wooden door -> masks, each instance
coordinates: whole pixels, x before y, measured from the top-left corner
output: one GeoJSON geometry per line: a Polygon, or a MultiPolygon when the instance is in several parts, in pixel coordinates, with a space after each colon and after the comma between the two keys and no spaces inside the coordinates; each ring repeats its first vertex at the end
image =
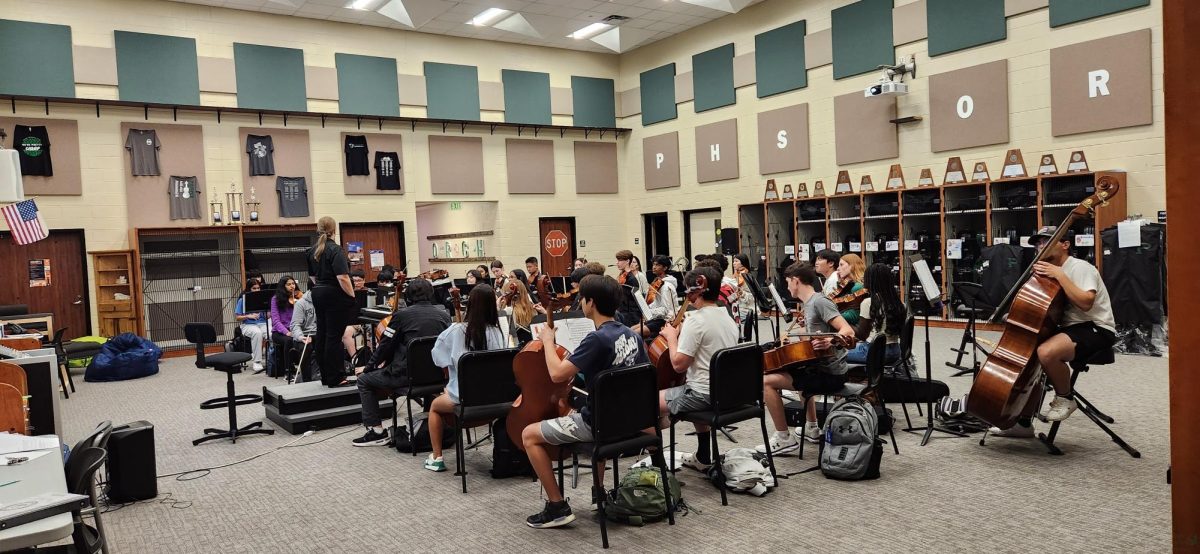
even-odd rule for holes
{"type": "MultiPolygon", "coordinates": [[[[387,223],[342,223],[340,231],[340,241],[343,247],[348,250],[351,242],[362,242],[362,265],[354,265],[351,270],[363,270],[367,282],[375,281],[381,268],[379,266],[371,267],[371,250],[383,250],[383,264],[391,265],[399,272],[406,264],[403,236],[403,222],[389,222],[387,223]]],[[[415,267],[409,273],[416,271],[415,267]]]]}
{"type": "Polygon", "coordinates": [[[568,276],[573,268],[573,261],[576,256],[575,233],[575,218],[539,218],[539,226],[541,270],[544,274],[551,276],[568,276]]]}
{"type": "Polygon", "coordinates": [[[6,260],[0,267],[0,304],[28,304],[31,313],[53,313],[56,328],[67,328],[65,340],[91,334],[89,307],[89,277],[86,266],[86,252],[82,230],[53,230],[46,239],[27,245],[15,245],[8,231],[0,232],[0,260],[6,260]],[[49,283],[45,286],[31,286],[30,261],[50,260],[49,283]]]}

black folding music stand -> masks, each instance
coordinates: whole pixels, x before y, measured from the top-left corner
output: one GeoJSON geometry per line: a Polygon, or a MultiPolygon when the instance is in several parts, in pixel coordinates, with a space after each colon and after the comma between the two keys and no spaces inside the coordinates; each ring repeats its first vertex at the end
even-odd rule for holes
{"type": "MultiPolygon", "coordinates": [[[[923,286],[913,288],[918,294],[909,296],[909,308],[912,313],[923,317],[925,329],[925,356],[926,382],[931,392],[933,385],[932,376],[932,365],[930,331],[930,315],[934,312],[940,313],[942,306],[942,298],[927,298],[927,292],[923,286]]],[[[969,435],[937,426],[934,419],[933,400],[931,393],[927,395],[926,409],[927,423],[926,427],[908,427],[902,431],[913,433],[923,430],[923,437],[920,445],[925,446],[929,441],[933,432],[936,431],[957,437],[965,437],[969,435]]],[[[909,257],[911,266],[924,258],[917,254],[909,257]]],[[[910,272],[910,279],[915,272],[915,269],[910,272]]]]}
{"type": "Polygon", "coordinates": [[[952,377],[978,373],[979,368],[978,353],[983,350],[977,339],[977,320],[981,310],[980,305],[988,305],[983,298],[983,288],[981,284],[972,282],[961,281],[953,283],[955,292],[965,300],[968,311],[968,320],[959,347],[950,349],[957,354],[954,362],[946,362],[947,366],[958,370],[952,377]],[[972,365],[968,367],[961,364],[967,353],[968,344],[971,348],[972,365]]]}

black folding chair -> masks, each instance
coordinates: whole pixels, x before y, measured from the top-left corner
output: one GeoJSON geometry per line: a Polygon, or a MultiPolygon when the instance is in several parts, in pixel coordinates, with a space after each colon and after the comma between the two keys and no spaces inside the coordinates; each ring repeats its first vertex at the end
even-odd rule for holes
{"type": "MultiPolygon", "coordinates": [[[[675,421],[683,421],[709,425],[712,445],[712,462],[716,465],[718,474],[716,481],[722,497],[722,505],[728,505],[725,477],[721,469],[721,458],[716,431],[722,427],[755,418],[759,418],[764,444],[770,444],[765,419],[766,412],[763,400],[763,354],[760,345],[752,343],[745,343],[720,350],[714,354],[710,363],[710,410],[679,413],[671,417],[670,439],[672,467],[675,459],[675,421]]],[[[777,476],[772,454],[768,448],[767,457],[773,479],[777,476]]]]}
{"type": "MultiPolygon", "coordinates": [[[[1115,363],[1115,355],[1111,348],[1095,353],[1090,359],[1082,360],[1074,360],[1068,364],[1072,368],[1071,383],[1074,398],[1078,405],[1078,411],[1082,413],[1110,437],[1109,438],[1133,458],[1140,458],[1142,454],[1106,425],[1115,423],[1114,419],[1098,409],[1093,403],[1084,397],[1076,388],[1076,382],[1080,374],[1089,370],[1091,365],[1107,365],[1115,363]]],[[[1063,421],[1057,421],[1052,423],[1049,433],[1039,433],[1038,438],[1047,447],[1050,454],[1059,455],[1063,453],[1054,443],[1056,436],[1063,421]]]]}
{"type": "Polygon", "coordinates": [[[196,346],[196,368],[210,368],[227,374],[227,396],[208,400],[201,403],[201,410],[228,408],[229,429],[207,428],[203,431],[206,436],[193,440],[193,445],[221,438],[228,438],[235,443],[238,435],[258,434],[273,435],[274,429],[258,429],[263,425],[260,421],[238,428],[236,406],[262,403],[262,396],[251,394],[236,395],[233,374],[242,372],[246,363],[252,359],[251,354],[240,352],[224,352],[208,355],[204,353],[205,345],[216,343],[216,331],[211,323],[192,323],[184,324],[185,338],[196,346]]]}
{"type": "MultiPolygon", "coordinates": [[[[408,386],[392,389],[393,406],[400,396],[405,397],[407,412],[407,424],[410,433],[414,431],[412,405],[414,397],[423,398],[435,396],[443,390],[447,383],[446,372],[432,361],[432,350],[438,336],[412,338],[407,344],[406,365],[409,382],[408,386]]],[[[393,410],[392,437],[396,437],[398,410],[393,410]]],[[[412,448],[412,456],[416,456],[416,449],[412,448]]]]}
{"type": "Polygon", "coordinates": [[[508,414],[520,393],[513,371],[513,361],[518,351],[514,349],[497,350],[466,352],[458,361],[459,404],[455,407],[454,422],[456,461],[456,476],[461,476],[463,493],[467,492],[466,477],[464,429],[485,425],[508,414]]]}
{"type": "Polygon", "coordinates": [[[873,340],[868,349],[866,368],[868,382],[866,389],[862,392],[864,396],[874,393],[875,402],[882,408],[883,415],[890,418],[888,431],[893,446],[895,454],[899,455],[898,444],[894,436],[895,421],[888,413],[880,384],[884,373],[887,347],[886,336],[881,334],[873,340]]]}

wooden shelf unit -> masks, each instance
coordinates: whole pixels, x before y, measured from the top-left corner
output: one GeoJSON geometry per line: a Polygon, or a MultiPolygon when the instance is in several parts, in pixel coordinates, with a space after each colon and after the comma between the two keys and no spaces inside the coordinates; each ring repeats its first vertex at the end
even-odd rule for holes
{"type": "Polygon", "coordinates": [[[136,316],[139,303],[138,288],[134,285],[140,282],[133,259],[134,255],[133,250],[89,251],[92,257],[93,265],[95,293],[99,323],[99,334],[108,338],[127,332],[144,336],[144,329],[140,318],[136,316]],[[126,295],[129,299],[119,300],[114,297],[118,293],[126,295]]]}

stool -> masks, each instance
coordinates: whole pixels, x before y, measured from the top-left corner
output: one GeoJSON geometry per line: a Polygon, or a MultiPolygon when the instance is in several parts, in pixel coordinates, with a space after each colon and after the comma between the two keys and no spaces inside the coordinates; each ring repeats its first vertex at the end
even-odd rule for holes
{"type": "MultiPolygon", "coordinates": [[[[1068,364],[1072,368],[1071,383],[1073,397],[1078,405],[1078,411],[1085,415],[1113,440],[1119,446],[1134,458],[1141,458],[1140,452],[1133,448],[1105,424],[1116,423],[1113,418],[1102,412],[1078,392],[1075,385],[1080,373],[1089,371],[1089,365],[1108,365],[1115,362],[1114,351],[1111,348],[1095,353],[1089,360],[1074,360],[1068,364]]],[[[1052,424],[1049,433],[1039,433],[1038,438],[1048,449],[1051,455],[1061,455],[1064,453],[1053,443],[1062,422],[1058,421],[1052,424]]]]}
{"type": "Polygon", "coordinates": [[[250,394],[237,395],[233,378],[234,373],[241,373],[246,363],[252,359],[251,354],[240,352],[223,352],[206,356],[204,350],[205,345],[216,341],[215,328],[209,323],[187,323],[184,328],[186,340],[196,345],[196,368],[211,368],[227,374],[227,396],[203,401],[199,407],[203,410],[228,408],[229,429],[209,428],[203,429],[206,436],[193,440],[193,445],[216,439],[228,438],[235,443],[238,435],[260,434],[273,435],[274,431],[269,429],[260,429],[263,422],[259,421],[239,428],[237,422],[236,405],[259,404],[263,401],[262,396],[250,394]]]}

